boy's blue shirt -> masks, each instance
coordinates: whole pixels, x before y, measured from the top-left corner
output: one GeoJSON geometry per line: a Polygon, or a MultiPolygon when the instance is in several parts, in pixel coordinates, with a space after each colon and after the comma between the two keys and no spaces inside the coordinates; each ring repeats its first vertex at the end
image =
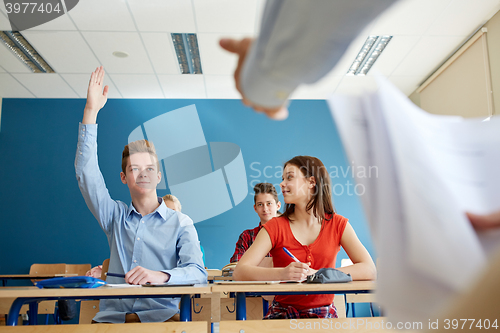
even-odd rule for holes
{"type": "MultiPolygon", "coordinates": [[[[197,232],[191,219],[186,215],[167,208],[162,199],[158,197],[159,206],[155,211],[143,217],[136,210],[133,205],[111,199],[98,165],[97,150],[97,124],[79,124],[78,144],[75,162],[76,175],[80,189],[89,209],[98,221],[107,236],[110,249],[110,260],[109,271],[115,273],[126,273],[137,265],[152,270],[161,271],[170,274],[169,283],[207,283],[207,274],[204,268],[197,232]]],[[[165,321],[179,311],[178,305],[179,299],[166,298],[162,299],[157,298],[153,299],[141,298],[137,299],[118,299],[100,300],[100,312],[94,317],[94,321],[117,323],[124,322],[126,313],[136,313],[142,322],[156,322],[165,321]]],[[[115,277],[107,277],[107,283],[125,283],[124,279],[115,277]]]]}

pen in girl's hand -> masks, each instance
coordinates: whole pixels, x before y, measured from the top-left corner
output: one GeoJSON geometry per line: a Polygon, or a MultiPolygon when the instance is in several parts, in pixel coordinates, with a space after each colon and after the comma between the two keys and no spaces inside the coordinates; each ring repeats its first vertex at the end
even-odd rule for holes
{"type": "Polygon", "coordinates": [[[287,255],[291,257],[295,262],[300,262],[287,248],[283,247],[283,249],[287,255]]]}

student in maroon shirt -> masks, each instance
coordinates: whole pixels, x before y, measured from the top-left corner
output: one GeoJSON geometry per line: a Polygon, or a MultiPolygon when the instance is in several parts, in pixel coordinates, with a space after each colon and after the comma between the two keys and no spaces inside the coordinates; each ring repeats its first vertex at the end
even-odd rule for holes
{"type": "MultiPolygon", "coordinates": [[[[278,215],[281,204],[278,199],[278,195],[273,184],[267,183],[260,183],[254,186],[255,197],[254,198],[254,208],[260,219],[259,226],[252,229],[248,229],[242,232],[236,244],[234,253],[230,260],[231,263],[238,262],[245,252],[254,241],[258,233],[262,227],[264,225],[270,220],[278,215]]],[[[264,258],[262,264],[269,267],[272,266],[272,260],[264,258]]],[[[270,253],[265,256],[270,258],[270,253]]]]}

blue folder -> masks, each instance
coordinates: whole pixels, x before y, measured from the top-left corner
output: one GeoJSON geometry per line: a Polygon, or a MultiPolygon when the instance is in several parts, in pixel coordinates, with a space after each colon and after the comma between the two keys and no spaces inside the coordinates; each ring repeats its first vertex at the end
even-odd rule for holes
{"type": "Polygon", "coordinates": [[[74,276],[70,277],[58,277],[39,281],[34,284],[40,289],[45,288],[94,288],[99,287],[107,283],[103,280],[92,277],[86,276],[74,276]]]}

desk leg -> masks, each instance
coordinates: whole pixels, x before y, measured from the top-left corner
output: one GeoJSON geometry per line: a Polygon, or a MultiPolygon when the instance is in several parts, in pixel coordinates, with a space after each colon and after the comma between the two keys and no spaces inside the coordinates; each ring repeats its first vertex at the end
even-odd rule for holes
{"type": "Polygon", "coordinates": [[[236,320],[246,320],[246,296],[245,292],[237,292],[236,295],[236,320]]]}
{"type": "Polygon", "coordinates": [[[38,302],[30,302],[29,305],[29,325],[37,325],[38,313],[38,302]]]}
{"type": "Polygon", "coordinates": [[[263,311],[263,317],[265,317],[267,313],[269,308],[269,304],[267,300],[263,298],[262,297],[263,311]]]}
{"type": "Polygon", "coordinates": [[[180,309],[180,321],[192,321],[192,315],[191,310],[192,312],[191,305],[191,295],[183,295],[181,296],[180,309]]]}
{"type": "Polygon", "coordinates": [[[32,301],[33,302],[37,300],[35,299],[23,298],[16,298],[12,304],[10,308],[6,323],[6,326],[16,326],[21,308],[22,307],[24,303],[32,301]]]}

